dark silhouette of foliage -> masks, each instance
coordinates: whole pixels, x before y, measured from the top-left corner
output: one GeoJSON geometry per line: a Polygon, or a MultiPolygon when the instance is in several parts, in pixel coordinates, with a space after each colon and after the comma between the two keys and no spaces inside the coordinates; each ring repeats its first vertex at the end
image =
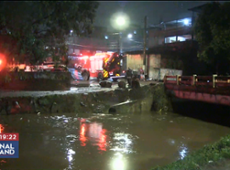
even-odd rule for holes
{"type": "Polygon", "coordinates": [[[230,56],[230,41],[229,37],[230,33],[230,3],[228,2],[221,4],[217,2],[213,2],[206,5],[202,11],[198,15],[194,28],[196,39],[198,41],[200,49],[199,48],[198,57],[199,59],[204,61],[211,66],[212,66],[216,73],[221,74],[225,74],[229,72],[230,56]]]}
{"type": "Polygon", "coordinates": [[[6,56],[8,61],[14,60],[23,62],[26,60],[31,63],[34,64],[41,61],[49,55],[50,55],[56,60],[61,57],[66,56],[68,49],[65,42],[71,31],[78,36],[84,36],[90,34],[92,30],[92,26],[97,8],[99,4],[98,2],[82,1],[20,1],[22,2],[0,1],[0,52],[6,56]]]}

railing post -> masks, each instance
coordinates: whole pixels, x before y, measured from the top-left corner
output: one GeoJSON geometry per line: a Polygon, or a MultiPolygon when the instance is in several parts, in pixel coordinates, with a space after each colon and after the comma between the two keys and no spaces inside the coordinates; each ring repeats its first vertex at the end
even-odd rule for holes
{"type": "Polygon", "coordinates": [[[217,75],[215,73],[212,77],[213,87],[214,89],[216,86],[216,79],[217,75]]]}
{"type": "Polygon", "coordinates": [[[179,77],[180,76],[176,75],[176,84],[179,85],[179,77]]]}
{"type": "Polygon", "coordinates": [[[196,76],[198,75],[194,74],[193,76],[192,85],[194,86],[196,83],[196,76]]]}

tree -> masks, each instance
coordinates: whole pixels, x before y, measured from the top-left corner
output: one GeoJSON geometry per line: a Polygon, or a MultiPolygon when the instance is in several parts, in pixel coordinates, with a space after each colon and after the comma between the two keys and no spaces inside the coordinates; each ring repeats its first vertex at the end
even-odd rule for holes
{"type": "Polygon", "coordinates": [[[7,56],[7,60],[9,61],[14,58],[18,62],[28,60],[32,65],[42,60],[50,54],[55,59],[66,56],[68,48],[65,44],[65,42],[71,30],[78,36],[84,36],[90,34],[92,30],[92,26],[99,3],[98,2],[80,1],[24,1],[19,2],[1,1],[0,4],[0,52],[7,56]]]}
{"type": "Polygon", "coordinates": [[[199,48],[198,57],[201,60],[205,61],[209,66],[213,66],[217,74],[225,74],[230,71],[229,69],[230,59],[230,37],[229,39],[230,31],[230,3],[228,2],[221,4],[217,2],[213,2],[206,5],[198,15],[198,17],[195,23],[194,30],[196,38],[199,44],[199,48]]]}

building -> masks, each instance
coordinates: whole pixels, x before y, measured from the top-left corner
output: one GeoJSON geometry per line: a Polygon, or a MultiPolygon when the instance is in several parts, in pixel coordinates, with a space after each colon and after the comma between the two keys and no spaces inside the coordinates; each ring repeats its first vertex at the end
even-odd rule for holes
{"type": "Polygon", "coordinates": [[[167,44],[167,43],[182,42],[187,40],[191,40],[193,39],[192,32],[192,18],[182,18],[184,19],[180,19],[172,21],[167,22],[163,22],[158,25],[153,26],[149,28],[148,29],[148,46],[149,48],[160,45],[167,44]]]}
{"type": "MultiPolygon", "coordinates": [[[[198,74],[201,75],[206,73],[206,65],[198,60],[197,56],[198,48],[198,43],[196,42],[194,34],[192,28],[195,22],[197,15],[207,4],[189,9],[187,10],[192,11],[191,17],[183,18],[171,21],[166,22],[162,22],[156,25],[153,25],[148,28],[147,50],[146,52],[148,60],[147,65],[147,74],[150,79],[158,79],[163,78],[164,74],[168,74],[175,75],[180,73],[179,70],[183,70],[183,74],[186,75],[198,74]]],[[[136,63],[133,59],[132,64],[135,68],[131,69],[137,70],[143,62],[143,50],[126,52],[129,58],[136,58],[136,63]]]]}

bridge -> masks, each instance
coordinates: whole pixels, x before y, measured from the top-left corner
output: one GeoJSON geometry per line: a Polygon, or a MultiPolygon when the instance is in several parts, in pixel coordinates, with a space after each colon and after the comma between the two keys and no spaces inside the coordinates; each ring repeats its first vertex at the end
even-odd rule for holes
{"type": "Polygon", "coordinates": [[[230,76],[219,76],[215,75],[209,76],[199,76],[195,75],[191,76],[180,76],[176,75],[178,76],[165,76],[164,79],[164,84],[166,91],[167,94],[177,98],[184,99],[199,101],[218,104],[226,105],[230,106],[230,76]]]}

